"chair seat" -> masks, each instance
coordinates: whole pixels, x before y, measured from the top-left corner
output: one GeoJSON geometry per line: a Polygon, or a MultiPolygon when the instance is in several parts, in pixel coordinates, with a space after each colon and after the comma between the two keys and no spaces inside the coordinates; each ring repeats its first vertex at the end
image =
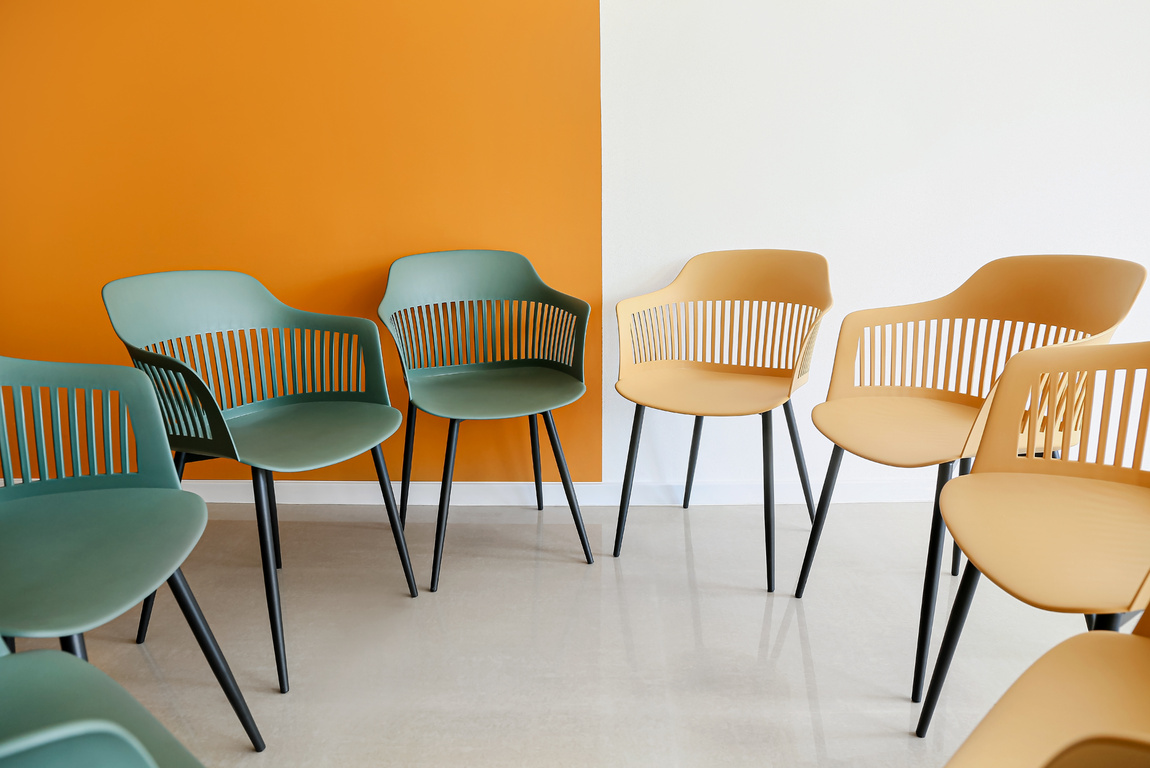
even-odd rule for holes
{"type": "Polygon", "coordinates": [[[174,489],[129,488],[76,491],[35,496],[5,502],[0,511],[0,613],[0,635],[39,637],[65,636],[85,632],[116,618],[156,589],[190,553],[204,531],[208,514],[203,500],[195,494],[174,489]]]}
{"type": "Polygon", "coordinates": [[[773,376],[710,370],[690,364],[677,364],[642,365],[628,373],[626,378],[617,382],[616,389],[622,396],[635,403],[665,411],[690,415],[713,416],[739,416],[757,414],[772,410],[786,402],[790,396],[791,376],[773,376]]]}
{"type": "Polygon", "coordinates": [[[423,411],[440,417],[456,419],[499,419],[526,416],[558,408],[576,401],[586,392],[585,384],[574,377],[553,368],[542,366],[523,366],[503,368],[471,368],[452,372],[448,369],[436,369],[445,372],[424,376],[410,376],[408,383],[411,400],[423,411]]]}
{"type": "Polygon", "coordinates": [[[1075,636],[1053,648],[1032,665],[1006,693],[947,764],[947,768],[998,766],[1005,768],[1041,768],[1073,745],[1102,737],[1143,744],[1140,762],[1099,760],[1080,764],[1107,765],[1145,765],[1150,755],[1145,745],[1150,741],[1150,659],[1150,638],[1103,631],[1075,636]]]}
{"type": "Polygon", "coordinates": [[[1134,604],[1150,566],[1150,489],[1099,480],[1050,475],[978,472],[953,480],[945,486],[941,499],[942,514],[955,540],[980,571],[1006,591],[1026,603],[1051,611],[1081,613],[1118,613],[1144,607],[1134,604]]]}
{"type": "Polygon", "coordinates": [[[915,397],[857,397],[835,399],[816,406],[811,413],[815,425],[828,439],[852,454],[889,466],[909,468],[936,465],[962,458],[964,446],[979,412],[978,408],[937,400],[915,397]]]}
{"type": "Polygon", "coordinates": [[[0,657],[0,742],[34,731],[71,722],[96,719],[112,722],[124,728],[143,744],[160,768],[202,768],[201,763],[123,688],[91,664],[63,652],[52,650],[37,650],[0,657]]]}
{"type": "Polygon", "coordinates": [[[360,455],[381,443],[399,427],[402,417],[399,411],[387,405],[354,401],[324,401],[270,405],[263,409],[228,418],[227,423],[240,461],[248,465],[277,472],[297,472],[325,467],[360,455]]]}

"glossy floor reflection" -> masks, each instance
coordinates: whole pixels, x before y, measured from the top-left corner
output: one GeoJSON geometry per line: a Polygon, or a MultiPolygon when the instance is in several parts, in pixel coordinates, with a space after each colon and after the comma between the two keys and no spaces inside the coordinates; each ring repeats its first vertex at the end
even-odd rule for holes
{"type": "MultiPolygon", "coordinates": [[[[584,563],[568,510],[453,508],[439,593],[427,592],[434,529],[432,509],[413,509],[406,532],[421,594],[410,599],[381,509],[354,507],[282,507],[282,591],[292,692],[278,694],[251,507],[216,506],[205,536],[184,568],[268,742],[267,753],[253,753],[166,588],[161,591],[146,646],[133,644],[138,610],[87,636],[91,660],[128,688],[209,766],[713,766],[941,766],[1010,682],[1046,649],[1085,628],[1081,617],[1048,614],[1018,603],[983,580],[928,739],[913,737],[919,707],[909,701],[918,607],[929,522],[928,504],[834,506],[804,600],[791,596],[809,529],[804,508],[781,506],[777,516],[777,594],[765,592],[761,510],[752,507],[632,508],[621,559],[610,557],[616,511],[597,507],[583,510],[597,563],[584,563]]],[[[944,573],[933,645],[936,650],[958,580],[944,573]]]]}

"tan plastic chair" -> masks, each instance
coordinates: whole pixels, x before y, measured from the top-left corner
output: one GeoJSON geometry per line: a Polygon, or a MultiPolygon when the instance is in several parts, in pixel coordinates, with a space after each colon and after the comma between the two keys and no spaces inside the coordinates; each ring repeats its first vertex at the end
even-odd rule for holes
{"type": "Polygon", "coordinates": [[[706,416],[762,415],[764,461],[765,535],[768,591],[774,591],[773,545],[772,410],[783,405],[809,513],[813,519],[813,500],[790,397],[807,379],[815,339],[822,317],[832,304],[826,259],[815,253],[782,250],[736,250],[704,253],[691,259],[668,288],[619,302],[617,306],[620,340],[620,371],[616,390],[636,406],[615,538],[614,556],[619,557],[631,492],[644,412],[647,407],[695,416],[683,505],[689,504],[703,421],[706,416]]]}
{"type": "Polygon", "coordinates": [[[899,467],[939,466],[919,624],[912,699],[920,702],[944,541],[944,528],[938,500],[957,460],[963,459],[962,474],[977,451],[990,400],[999,375],[1010,358],[1019,351],[1047,345],[1104,344],[1128,312],[1145,279],[1146,269],[1133,262],[1090,256],[1040,255],[1003,258],[986,264],[954,292],[936,300],[915,304],[854,312],[843,319],[827,400],[812,411],[813,423],[834,445],[796,591],[797,598],[804,593],[844,450],[878,463],[899,467]]]}
{"type": "Polygon", "coordinates": [[[983,768],[987,766],[1006,768],[1144,768],[1150,765],[1150,621],[1145,613],[1131,635],[1109,632],[1094,632],[1073,637],[1052,649],[1031,666],[1008,690],[949,761],[946,768],[983,768]]]}
{"type": "Polygon", "coordinates": [[[916,732],[924,736],[938,701],[981,572],[1008,593],[1029,604],[1046,610],[1093,615],[1093,629],[1117,629],[1120,615],[1146,607],[1150,593],[1150,459],[1145,452],[1150,416],[1150,343],[1105,346],[1055,348],[1022,354],[1010,363],[1000,381],[972,473],[947,486],[941,497],[942,516],[968,558],[916,732]]]}

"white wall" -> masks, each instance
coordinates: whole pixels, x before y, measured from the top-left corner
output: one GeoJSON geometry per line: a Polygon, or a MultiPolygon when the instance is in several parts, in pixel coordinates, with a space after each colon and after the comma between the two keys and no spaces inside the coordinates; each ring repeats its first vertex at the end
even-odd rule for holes
{"type": "MultiPolygon", "coordinates": [[[[928,299],[947,293],[980,265],[993,258],[1024,253],[1087,253],[1150,261],[1150,2],[971,0],[960,3],[882,0],[602,0],[603,206],[604,336],[604,481],[618,483],[623,475],[633,406],[613,391],[618,355],[614,302],[667,285],[692,254],[724,248],[773,247],[814,250],[828,257],[836,305],[824,324],[810,381],[794,399],[817,496],[830,446],[810,424],[810,409],[825,397],[837,327],[848,310],[928,299]]],[[[705,430],[694,499],[700,503],[761,500],[759,419],[711,419],[705,430]]],[[[648,411],[634,501],[671,502],[680,495],[690,434],[690,417],[648,411]]],[[[930,499],[934,470],[890,470],[847,456],[835,500],[930,499]]],[[[801,499],[780,412],[776,428],[779,501],[801,499]]],[[[1150,296],[1144,295],[1115,341],[1150,339],[1150,296]]]]}

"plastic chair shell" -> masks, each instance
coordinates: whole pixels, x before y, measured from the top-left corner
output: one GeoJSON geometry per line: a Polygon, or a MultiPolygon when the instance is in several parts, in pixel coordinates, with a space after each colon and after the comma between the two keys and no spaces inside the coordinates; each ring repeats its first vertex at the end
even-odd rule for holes
{"type": "Polygon", "coordinates": [[[750,415],[765,412],[785,402],[808,377],[815,339],[823,316],[832,304],[826,260],[818,254],[800,251],[758,249],[709,252],[691,258],[671,284],[658,291],[618,302],[617,307],[620,356],[617,392],[633,402],[671,412],[708,416],[750,415]]]}

